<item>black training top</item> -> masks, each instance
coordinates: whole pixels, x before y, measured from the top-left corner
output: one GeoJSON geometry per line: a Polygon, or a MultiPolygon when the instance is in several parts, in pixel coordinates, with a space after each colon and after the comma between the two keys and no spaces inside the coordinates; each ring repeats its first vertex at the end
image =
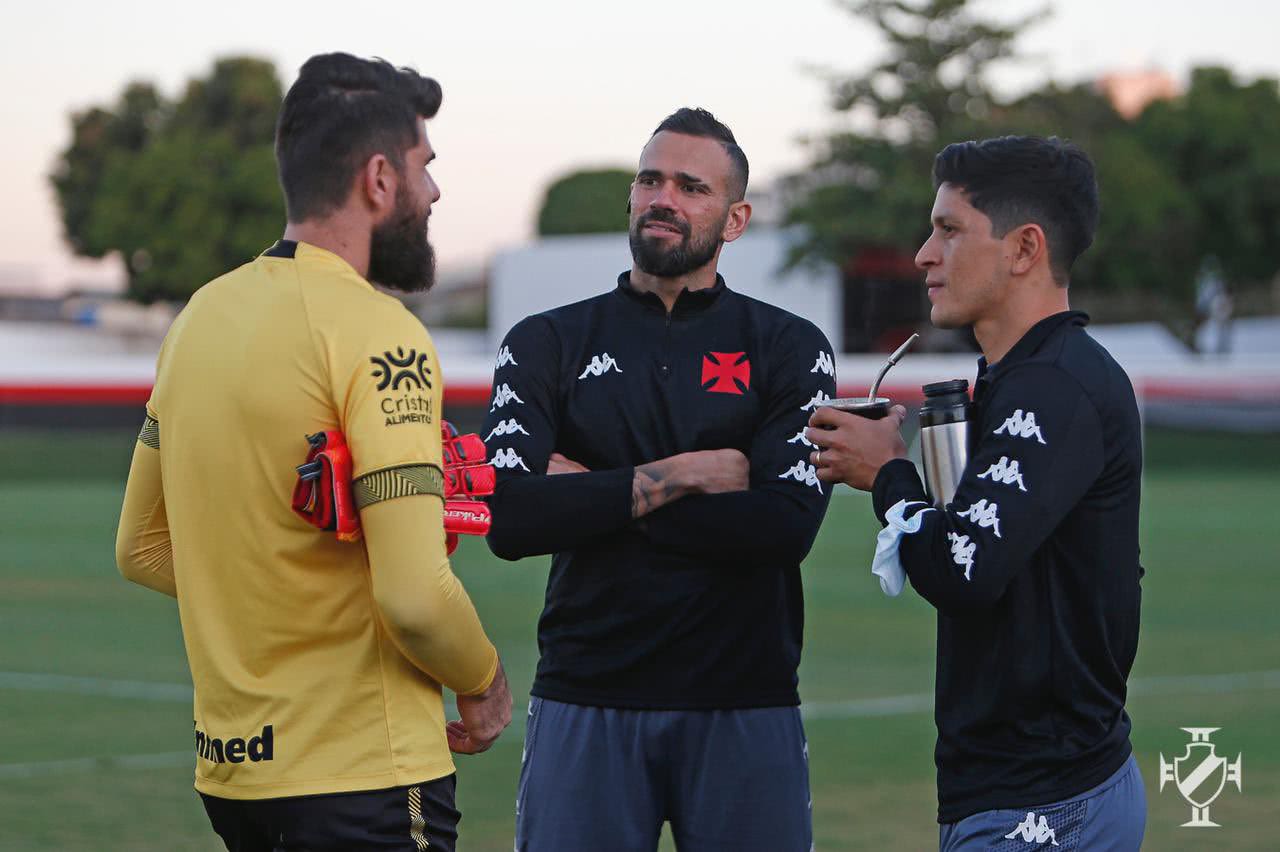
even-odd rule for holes
{"type": "Polygon", "coordinates": [[[497,357],[491,410],[483,431],[492,462],[499,468],[489,545],[503,559],[554,553],[539,631],[540,658],[532,693],[538,697],[584,705],[649,709],[735,708],[796,705],[803,622],[800,563],[808,553],[825,512],[830,489],[816,478],[803,432],[814,403],[835,393],[834,367],[829,342],[811,322],[728,289],[720,277],[713,288],[681,293],[669,315],[658,296],[635,291],[624,272],[612,292],[524,319],[509,332],[497,357]],[[736,447],[750,459],[750,490],[735,493],[687,496],[632,522],[633,467],[680,453],[736,447]],[[584,465],[590,473],[545,475],[552,451],[584,465]]]}
{"type": "MultiPolygon", "coordinates": [[[[1130,721],[1124,709],[1127,680],[1137,649],[1140,601],[1138,527],[1142,453],[1139,417],[1132,385],[1118,363],[1084,331],[1087,315],[1066,311],[1038,322],[997,365],[979,361],[970,458],[952,503],[942,511],[923,511],[920,531],[901,538],[900,559],[914,588],[938,610],[936,699],[939,822],[953,822],[983,810],[1028,807],[1064,799],[1095,786],[1120,767],[1130,754],[1130,721]]],[[[879,519],[898,502],[927,500],[914,465],[897,459],[881,468],[872,493],[879,519]]]]}

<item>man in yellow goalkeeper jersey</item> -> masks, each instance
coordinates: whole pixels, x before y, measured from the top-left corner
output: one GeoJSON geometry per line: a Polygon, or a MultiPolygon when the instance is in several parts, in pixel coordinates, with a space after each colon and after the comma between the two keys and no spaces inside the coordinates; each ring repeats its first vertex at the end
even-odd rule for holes
{"type": "Polygon", "coordinates": [[[407,292],[428,289],[435,273],[426,220],[440,194],[426,167],[434,156],[424,126],[440,106],[437,82],[383,62],[333,54],[310,58],[283,100],[275,148],[289,218],[283,238],[255,260],[201,287],[174,323],[159,355],[156,381],[133,459],[118,535],[117,562],[126,578],[177,598],[194,687],[195,786],[228,850],[453,849],[457,833],[452,752],[485,751],[510,721],[511,698],[498,657],[447,558],[442,518],[441,371],[427,330],[397,300],[374,289],[369,281],[407,292]],[[296,468],[307,450],[304,435],[341,429],[350,447],[363,542],[344,542],[307,524],[289,508],[296,468]],[[441,686],[455,691],[461,720],[445,725],[441,686]]]}

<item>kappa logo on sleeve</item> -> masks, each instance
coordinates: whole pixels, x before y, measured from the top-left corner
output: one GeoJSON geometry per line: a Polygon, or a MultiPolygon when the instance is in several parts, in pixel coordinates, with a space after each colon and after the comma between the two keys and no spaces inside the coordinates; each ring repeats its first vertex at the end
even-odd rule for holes
{"type": "Polygon", "coordinates": [[[1007,418],[1001,426],[994,430],[993,434],[999,435],[1006,434],[1010,437],[1030,438],[1034,437],[1042,446],[1047,444],[1044,438],[1034,412],[1029,411],[1024,414],[1023,409],[1015,409],[1012,415],[1007,418]]]}
{"type": "Polygon", "coordinates": [[[998,462],[993,463],[986,471],[978,475],[978,478],[990,478],[992,481],[1008,485],[1016,484],[1021,492],[1027,491],[1017,460],[1011,460],[1006,456],[1001,456],[998,462]]]}
{"type": "Polygon", "coordinates": [[[970,541],[969,537],[952,532],[948,532],[947,537],[950,544],[952,557],[955,564],[964,569],[964,575],[965,580],[971,580],[971,574],[976,548],[976,544],[970,541]]]}
{"type": "Polygon", "coordinates": [[[968,519],[982,528],[993,528],[995,538],[1002,538],[1000,531],[1000,522],[997,514],[998,504],[994,502],[989,503],[985,498],[977,501],[964,511],[958,511],[957,515],[968,519]]]}
{"type": "Polygon", "coordinates": [[[527,436],[531,435],[516,419],[512,418],[499,422],[484,439],[485,443],[491,439],[498,436],[504,436],[518,433],[527,436]]]}
{"type": "Polygon", "coordinates": [[[797,432],[798,433],[786,442],[792,444],[800,443],[809,448],[816,448],[815,444],[808,440],[803,429],[797,432]]]}
{"type": "Polygon", "coordinates": [[[797,461],[795,465],[778,476],[779,479],[792,479],[804,485],[815,487],[820,494],[824,493],[815,467],[802,461],[797,461]]]}
{"type": "Polygon", "coordinates": [[[490,412],[492,412],[504,407],[510,403],[524,404],[524,402],[507,383],[503,383],[495,389],[493,401],[490,412]]]}
{"type": "Polygon", "coordinates": [[[819,405],[828,401],[832,398],[821,390],[819,389],[811,400],[800,408],[801,410],[808,411],[815,410],[819,405]]]}
{"type": "Polygon", "coordinates": [[[376,390],[381,391],[389,389],[397,392],[404,384],[409,389],[430,389],[432,385],[431,379],[432,371],[428,365],[428,357],[426,353],[419,354],[415,349],[409,348],[407,355],[403,347],[397,347],[394,355],[391,351],[384,351],[382,356],[371,356],[370,361],[376,366],[372,376],[377,380],[376,390]]]}
{"type": "Polygon", "coordinates": [[[814,365],[810,371],[812,373],[822,373],[834,378],[835,374],[834,362],[832,355],[824,351],[819,351],[814,365]]]}
{"type": "Polygon", "coordinates": [[[518,468],[526,472],[530,471],[521,456],[517,454],[513,448],[501,448],[496,450],[490,463],[496,468],[501,469],[513,469],[518,468]]]}
{"type": "Polygon", "coordinates": [[[519,366],[510,349],[509,346],[504,345],[500,350],[495,360],[495,371],[500,369],[508,365],[519,366]]]}

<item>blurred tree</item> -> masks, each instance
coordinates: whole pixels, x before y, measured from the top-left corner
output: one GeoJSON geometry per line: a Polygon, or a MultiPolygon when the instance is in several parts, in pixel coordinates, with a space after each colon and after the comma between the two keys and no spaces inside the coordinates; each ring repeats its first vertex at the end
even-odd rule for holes
{"type": "Polygon", "coordinates": [[[52,180],[61,205],[66,236],[75,253],[95,258],[120,251],[128,274],[128,295],[147,302],[159,299],[186,300],[202,284],[256,255],[283,226],[284,208],[277,181],[273,149],[274,124],[282,98],[282,86],[271,62],[242,57],[217,60],[209,77],[191,81],[180,99],[169,104],[148,84],[132,83],[112,108],[95,107],[72,116],[72,143],[60,156],[52,180]]]}
{"type": "Polygon", "coordinates": [[[538,218],[537,232],[541,236],[576,234],[625,232],[629,229],[626,205],[635,171],[618,168],[575,171],[556,180],[548,187],[538,218]]]}
{"type": "Polygon", "coordinates": [[[931,177],[933,157],[945,142],[976,137],[997,104],[985,77],[992,63],[1012,57],[1014,40],[1036,16],[1002,25],[978,18],[971,12],[969,0],[844,0],[850,12],[875,26],[888,46],[888,58],[862,75],[831,78],[834,109],[849,114],[856,129],[837,133],[815,143],[815,167],[791,180],[789,190],[797,202],[788,210],[788,223],[803,225],[806,236],[794,249],[792,261],[828,260],[846,269],[862,251],[890,248],[913,256],[928,229],[928,214],[933,196],[931,177]]]}

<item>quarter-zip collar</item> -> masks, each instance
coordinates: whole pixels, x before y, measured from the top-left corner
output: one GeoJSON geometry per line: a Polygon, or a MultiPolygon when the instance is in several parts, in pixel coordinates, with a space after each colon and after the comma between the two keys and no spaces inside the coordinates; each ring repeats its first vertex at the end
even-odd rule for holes
{"type": "MultiPolygon", "coordinates": [[[[712,287],[691,291],[684,288],[678,296],[670,313],[672,317],[704,312],[713,306],[721,295],[729,290],[723,278],[718,272],[715,283],[712,287]]],[[[662,300],[656,293],[638,291],[631,283],[629,270],[618,275],[617,284],[617,292],[644,307],[653,309],[665,315],[668,311],[662,300]]]]}
{"type": "Polygon", "coordinates": [[[984,356],[980,356],[978,360],[977,383],[981,385],[994,381],[1001,373],[1017,363],[1033,356],[1049,338],[1066,325],[1085,326],[1089,321],[1089,315],[1082,311],[1064,311],[1049,316],[1036,323],[1014,345],[1001,360],[994,364],[989,364],[984,356]]]}

